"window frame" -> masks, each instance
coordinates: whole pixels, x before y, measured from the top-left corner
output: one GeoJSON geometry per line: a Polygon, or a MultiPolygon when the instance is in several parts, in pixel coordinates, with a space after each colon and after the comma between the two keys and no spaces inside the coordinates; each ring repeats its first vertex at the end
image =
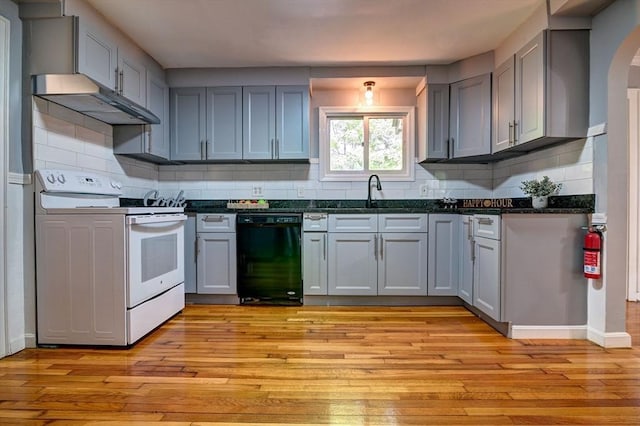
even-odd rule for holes
{"type": "Polygon", "coordinates": [[[415,181],[415,107],[402,106],[394,107],[319,107],[319,124],[318,128],[319,154],[319,181],[366,181],[372,173],[378,174],[382,178],[389,181],[415,181]],[[364,118],[377,116],[384,117],[399,116],[403,121],[403,169],[396,171],[371,171],[367,170],[357,171],[330,171],[329,122],[331,118],[350,117],[364,118]]]}

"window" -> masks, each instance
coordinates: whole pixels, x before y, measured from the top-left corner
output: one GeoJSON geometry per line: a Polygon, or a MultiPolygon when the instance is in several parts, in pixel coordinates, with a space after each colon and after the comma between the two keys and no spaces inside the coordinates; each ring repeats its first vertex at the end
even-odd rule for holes
{"type": "Polygon", "coordinates": [[[356,108],[323,107],[319,109],[320,124],[319,129],[321,180],[365,180],[374,173],[389,180],[413,180],[414,135],[413,128],[413,107],[356,108]]]}

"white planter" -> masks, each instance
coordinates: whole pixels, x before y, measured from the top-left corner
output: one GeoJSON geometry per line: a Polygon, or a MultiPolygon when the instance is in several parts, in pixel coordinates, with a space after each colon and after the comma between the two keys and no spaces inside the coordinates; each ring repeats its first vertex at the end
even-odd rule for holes
{"type": "Polygon", "coordinates": [[[540,196],[536,197],[532,197],[532,207],[535,209],[539,209],[546,208],[548,204],[548,196],[540,196]]]}

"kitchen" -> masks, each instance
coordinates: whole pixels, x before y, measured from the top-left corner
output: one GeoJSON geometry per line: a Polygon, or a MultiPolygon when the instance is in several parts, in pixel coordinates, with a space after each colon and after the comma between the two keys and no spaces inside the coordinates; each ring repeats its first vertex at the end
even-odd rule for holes
{"type": "MultiPolygon", "coordinates": [[[[81,167],[126,176],[127,197],[140,198],[151,188],[156,188],[163,194],[172,194],[184,189],[186,199],[248,199],[256,187],[263,190],[261,199],[363,199],[366,193],[364,181],[345,184],[318,181],[318,162],[311,161],[307,164],[288,164],[284,171],[281,164],[202,164],[157,166],[153,164],[114,156],[110,142],[113,137],[113,128],[36,98],[33,114],[33,169],[81,167]]],[[[410,183],[384,182],[384,199],[422,199],[421,185],[427,185],[426,198],[496,198],[521,196],[519,182],[533,174],[549,174],[562,177],[565,194],[591,194],[595,184],[597,196],[601,194],[594,179],[594,140],[603,134],[596,132],[593,137],[571,142],[558,147],[488,165],[484,164],[441,164],[415,165],[415,182],[410,183]]],[[[234,84],[297,84],[309,78],[307,69],[291,69],[281,75],[277,71],[261,69],[234,72],[234,84]]],[[[330,105],[334,102],[342,103],[345,98],[354,99],[360,91],[355,89],[335,91],[316,87],[313,91],[311,108],[330,105]]],[[[415,105],[415,86],[411,88],[380,90],[380,100],[403,105],[415,105]]],[[[26,306],[25,325],[17,326],[18,341],[33,342],[33,308],[26,306]]],[[[214,72],[203,78],[201,85],[216,85],[217,81],[229,80],[230,76],[224,72],[214,72]]],[[[505,46],[502,54],[498,48],[493,56],[475,59],[483,66],[492,69],[497,56],[506,54],[511,46],[505,46]]],[[[401,72],[406,79],[412,80],[417,76],[415,67],[405,67],[401,72]]],[[[33,299],[33,290],[27,285],[19,291],[26,302],[33,299]]],[[[317,156],[316,132],[311,131],[311,159],[317,156]]],[[[177,72],[168,78],[171,86],[180,86],[181,73],[177,72]]],[[[30,204],[28,195],[16,194],[26,206],[30,204]]],[[[601,300],[596,296],[595,304],[607,304],[601,300]]],[[[19,262],[29,270],[27,260],[19,262]]],[[[23,253],[30,253],[29,247],[25,245],[23,253]]],[[[29,282],[29,271],[24,279],[29,282]]],[[[611,217],[612,209],[606,209],[611,217]]],[[[18,223],[26,223],[23,217],[18,223]]]]}

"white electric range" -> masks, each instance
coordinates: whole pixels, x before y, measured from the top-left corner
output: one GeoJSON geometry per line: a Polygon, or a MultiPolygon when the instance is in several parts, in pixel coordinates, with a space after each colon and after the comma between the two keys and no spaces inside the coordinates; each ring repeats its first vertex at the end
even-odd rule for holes
{"type": "Polygon", "coordinates": [[[184,308],[184,224],[186,220],[183,207],[120,207],[121,184],[107,176],[94,173],[79,171],[46,169],[36,171],[36,249],[37,343],[46,345],[75,344],[124,346],[132,344],[184,308]]]}

